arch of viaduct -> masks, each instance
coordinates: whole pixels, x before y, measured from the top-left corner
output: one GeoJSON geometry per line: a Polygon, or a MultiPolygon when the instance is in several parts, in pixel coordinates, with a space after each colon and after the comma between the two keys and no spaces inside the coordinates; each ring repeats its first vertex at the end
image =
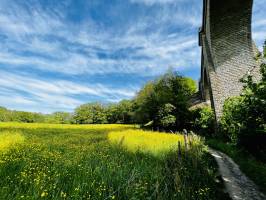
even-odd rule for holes
{"type": "Polygon", "coordinates": [[[199,84],[199,88],[202,101],[210,102],[215,112],[215,114],[217,121],[221,117],[224,101],[229,97],[235,96],[239,95],[242,89],[242,85],[239,80],[246,74],[249,72],[258,77],[259,75],[258,65],[253,57],[258,53],[252,39],[251,26],[253,0],[204,0],[203,13],[203,23],[199,33],[199,44],[202,48],[201,73],[201,78],[199,84]]]}

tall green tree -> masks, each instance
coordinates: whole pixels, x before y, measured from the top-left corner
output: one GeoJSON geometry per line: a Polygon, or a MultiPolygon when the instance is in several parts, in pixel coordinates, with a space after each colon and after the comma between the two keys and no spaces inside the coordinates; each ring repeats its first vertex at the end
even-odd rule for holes
{"type": "Polygon", "coordinates": [[[119,102],[117,106],[118,121],[122,123],[127,124],[132,123],[133,109],[133,104],[131,100],[123,100],[119,102]]]}
{"type": "Polygon", "coordinates": [[[155,120],[159,107],[156,96],[155,90],[155,86],[154,82],[148,82],[137,94],[136,98],[134,99],[135,107],[135,119],[137,122],[138,123],[144,124],[149,122],[155,120]]]}
{"type": "MultiPolygon", "coordinates": [[[[176,73],[170,71],[161,77],[156,80],[145,85],[142,89],[137,95],[135,99],[136,107],[136,114],[137,118],[140,123],[146,123],[153,120],[153,127],[156,128],[161,126],[162,115],[158,113],[162,113],[162,109],[168,104],[172,105],[174,109],[171,111],[171,115],[175,117],[175,124],[175,129],[181,129],[185,127],[189,117],[189,112],[188,108],[189,106],[188,101],[192,94],[196,93],[196,86],[195,81],[189,78],[184,77],[176,73]]],[[[172,116],[170,120],[174,119],[172,116]]],[[[170,115],[170,113],[166,114],[170,115]]]]}

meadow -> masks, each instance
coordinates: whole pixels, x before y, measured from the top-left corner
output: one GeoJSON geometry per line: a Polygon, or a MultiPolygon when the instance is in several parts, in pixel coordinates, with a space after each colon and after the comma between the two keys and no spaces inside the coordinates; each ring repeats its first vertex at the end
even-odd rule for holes
{"type": "Polygon", "coordinates": [[[183,135],[151,132],[141,130],[131,125],[63,125],[41,124],[5,123],[0,123],[0,199],[6,200],[27,199],[96,199],[102,200],[106,199],[161,199],[165,200],[178,199],[222,199],[222,195],[218,184],[215,180],[217,170],[215,162],[206,152],[206,148],[198,136],[191,136],[190,144],[185,148],[183,135]],[[178,140],[181,145],[181,151],[178,153],[178,140]]]}

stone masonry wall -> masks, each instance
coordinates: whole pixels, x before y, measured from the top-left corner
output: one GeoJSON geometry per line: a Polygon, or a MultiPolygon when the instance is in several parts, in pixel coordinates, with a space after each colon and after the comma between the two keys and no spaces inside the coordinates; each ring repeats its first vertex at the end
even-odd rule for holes
{"type": "Polygon", "coordinates": [[[217,120],[222,116],[222,108],[225,100],[230,97],[239,95],[242,89],[242,85],[239,80],[250,71],[255,74],[258,74],[258,65],[254,59],[254,48],[251,36],[251,24],[252,8],[253,0],[205,0],[204,6],[205,12],[204,18],[205,22],[203,25],[200,37],[203,53],[202,59],[204,59],[202,66],[202,70],[207,70],[207,79],[209,83],[204,82],[203,76],[201,79],[203,85],[208,83],[211,96],[212,107],[214,108],[217,120]]]}

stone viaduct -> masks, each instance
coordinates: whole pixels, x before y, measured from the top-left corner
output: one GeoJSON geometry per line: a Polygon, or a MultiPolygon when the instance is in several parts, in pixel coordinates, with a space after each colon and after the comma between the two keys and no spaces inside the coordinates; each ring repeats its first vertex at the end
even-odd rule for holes
{"type": "Polygon", "coordinates": [[[251,73],[258,77],[259,75],[259,68],[257,63],[254,58],[258,51],[252,39],[251,28],[252,8],[253,0],[204,0],[203,13],[203,23],[199,33],[199,44],[202,48],[201,73],[201,78],[199,84],[200,95],[202,100],[211,104],[215,112],[215,114],[217,121],[221,117],[223,104],[228,97],[236,96],[240,94],[242,87],[242,85],[239,80],[248,73],[251,73]]]}

